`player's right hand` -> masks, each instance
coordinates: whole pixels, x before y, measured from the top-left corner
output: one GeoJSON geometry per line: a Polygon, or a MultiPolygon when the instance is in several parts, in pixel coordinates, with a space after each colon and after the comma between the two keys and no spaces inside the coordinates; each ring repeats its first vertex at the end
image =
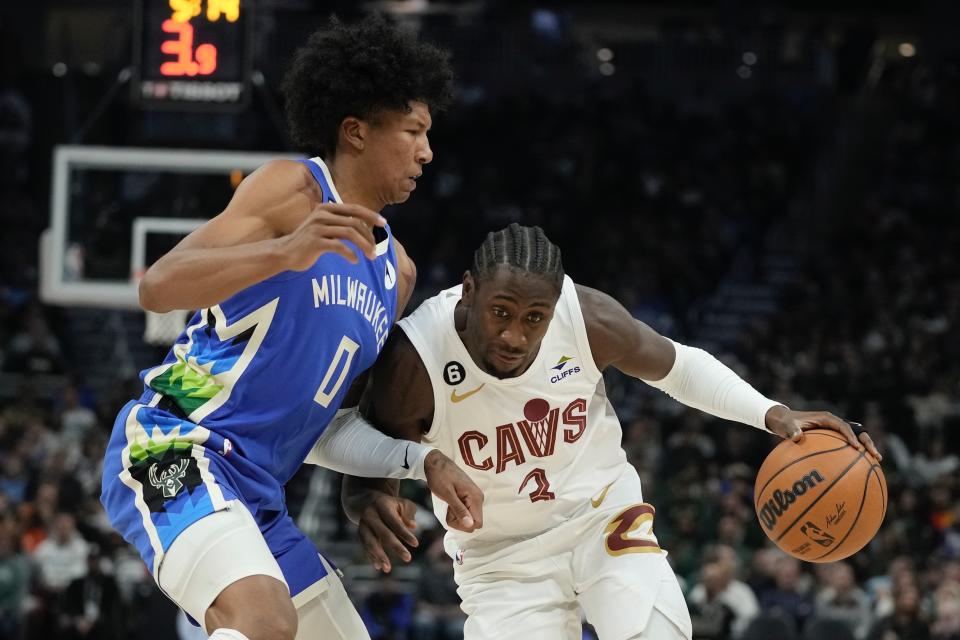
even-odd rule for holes
{"type": "Polygon", "coordinates": [[[449,527],[469,533],[481,528],[483,523],[482,505],[484,498],[482,491],[455,463],[438,450],[433,450],[427,456],[424,462],[427,484],[433,494],[448,505],[446,522],[449,527]]]}
{"type": "Polygon", "coordinates": [[[292,232],[277,239],[290,270],[303,271],[312,266],[321,255],[328,253],[337,253],[355,265],[360,257],[346,241],[352,242],[370,260],[376,257],[375,243],[372,228],[376,226],[384,227],[387,221],[376,212],[359,205],[339,203],[317,204],[304,221],[292,232]]]}
{"type": "Polygon", "coordinates": [[[417,505],[408,499],[380,493],[363,509],[358,525],[359,535],[365,551],[375,569],[388,573],[392,570],[390,556],[399,558],[408,563],[412,557],[407,547],[417,547],[420,543],[414,534],[417,505]]]}

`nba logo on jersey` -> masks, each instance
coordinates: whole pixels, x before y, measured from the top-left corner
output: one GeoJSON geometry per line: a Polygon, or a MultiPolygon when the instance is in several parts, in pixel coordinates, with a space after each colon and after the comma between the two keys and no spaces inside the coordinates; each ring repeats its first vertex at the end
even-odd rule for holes
{"type": "Polygon", "coordinates": [[[464,551],[461,549],[457,549],[456,553],[455,554],[455,560],[457,564],[462,566],[463,565],[464,555],[464,551]]]}

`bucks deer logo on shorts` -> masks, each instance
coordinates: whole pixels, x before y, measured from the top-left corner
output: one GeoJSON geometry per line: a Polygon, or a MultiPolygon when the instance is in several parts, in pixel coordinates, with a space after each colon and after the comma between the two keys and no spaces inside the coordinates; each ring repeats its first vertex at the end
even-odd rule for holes
{"type": "Polygon", "coordinates": [[[183,487],[183,479],[187,471],[189,463],[189,459],[181,459],[178,461],[169,465],[158,475],[158,464],[155,463],[150,466],[148,473],[150,484],[156,489],[160,490],[164,498],[173,498],[183,487]]]}
{"type": "Polygon", "coordinates": [[[203,484],[197,462],[188,449],[184,451],[169,450],[159,455],[150,457],[139,464],[132,466],[130,470],[131,476],[142,485],[144,502],[152,513],[164,513],[172,503],[187,495],[196,487],[203,484]]]}

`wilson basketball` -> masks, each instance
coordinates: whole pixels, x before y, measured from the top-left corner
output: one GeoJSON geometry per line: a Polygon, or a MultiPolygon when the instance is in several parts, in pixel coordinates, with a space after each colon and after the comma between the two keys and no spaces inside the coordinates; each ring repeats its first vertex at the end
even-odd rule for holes
{"type": "Polygon", "coordinates": [[[863,548],[877,532],[885,515],[887,503],[887,484],[879,463],[866,451],[859,451],[837,432],[824,429],[806,431],[803,443],[798,444],[786,439],[770,452],[760,469],[755,484],[755,508],[761,527],[768,537],[784,551],[799,559],[811,562],[829,562],[846,558],[863,548]]]}

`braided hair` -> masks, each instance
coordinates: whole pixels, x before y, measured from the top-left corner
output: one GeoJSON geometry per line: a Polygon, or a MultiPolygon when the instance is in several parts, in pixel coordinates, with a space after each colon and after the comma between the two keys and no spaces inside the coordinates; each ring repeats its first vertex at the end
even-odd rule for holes
{"type": "Polygon", "coordinates": [[[505,228],[495,232],[490,232],[481,246],[475,251],[471,271],[474,280],[478,282],[489,279],[501,265],[515,271],[544,277],[556,286],[558,291],[562,288],[564,273],[559,247],[552,243],[539,226],[522,226],[516,223],[512,223],[505,228]]]}

